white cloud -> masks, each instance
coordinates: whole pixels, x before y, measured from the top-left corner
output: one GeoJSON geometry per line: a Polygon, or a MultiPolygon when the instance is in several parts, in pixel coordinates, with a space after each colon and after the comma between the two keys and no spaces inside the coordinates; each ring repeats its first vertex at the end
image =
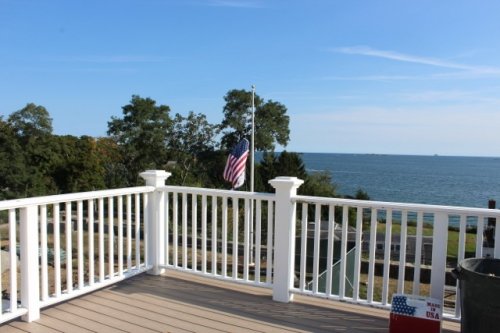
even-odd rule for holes
{"type": "Polygon", "coordinates": [[[500,105],[500,97],[489,97],[485,91],[475,91],[453,90],[436,91],[426,91],[407,93],[401,93],[394,95],[397,98],[409,102],[421,102],[425,103],[446,102],[450,102],[454,105],[459,104],[484,103],[500,105]]]}
{"type": "Polygon", "coordinates": [[[492,78],[496,78],[500,77],[500,70],[498,71],[491,71],[487,72],[483,71],[467,71],[443,73],[436,73],[425,75],[377,75],[355,76],[326,76],[321,78],[322,80],[331,81],[369,81],[380,82],[403,81],[418,81],[441,80],[467,80],[483,78],[487,77],[492,78]]]}
{"type": "Polygon", "coordinates": [[[500,74],[500,68],[469,65],[443,60],[442,59],[405,54],[397,52],[384,50],[379,50],[366,46],[356,46],[352,47],[340,47],[331,49],[331,51],[338,53],[358,55],[374,57],[397,61],[400,62],[405,62],[425,65],[443,68],[457,69],[478,74],[493,74],[497,75],[500,74]]]}

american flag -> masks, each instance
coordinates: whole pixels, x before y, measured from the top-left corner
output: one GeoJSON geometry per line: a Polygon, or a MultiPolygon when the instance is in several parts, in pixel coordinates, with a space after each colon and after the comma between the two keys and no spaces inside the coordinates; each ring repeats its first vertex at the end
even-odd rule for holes
{"type": "Polygon", "coordinates": [[[227,181],[232,183],[232,188],[234,189],[242,186],[245,180],[245,171],[246,161],[248,156],[249,150],[249,142],[247,139],[243,139],[235,146],[229,155],[223,174],[223,178],[227,181]]]}

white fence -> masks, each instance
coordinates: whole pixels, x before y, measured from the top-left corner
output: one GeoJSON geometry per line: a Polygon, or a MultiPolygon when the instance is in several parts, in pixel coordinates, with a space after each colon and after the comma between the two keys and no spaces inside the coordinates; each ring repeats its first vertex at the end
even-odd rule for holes
{"type": "Polygon", "coordinates": [[[166,245],[159,247],[164,249],[162,267],[184,270],[217,278],[230,280],[242,283],[271,287],[273,260],[272,251],[273,247],[274,195],[268,194],[255,194],[244,192],[201,189],[169,186],[159,190],[164,202],[165,220],[164,229],[165,238],[161,241],[166,245]],[[255,204],[254,217],[252,217],[251,204],[255,204]],[[251,220],[255,221],[252,226],[251,220]]]}
{"type": "MultiPolygon", "coordinates": [[[[483,246],[483,233],[488,224],[496,224],[500,216],[499,210],[351,200],[297,196],[293,198],[300,221],[297,226],[299,252],[299,279],[291,291],[298,293],[369,305],[389,308],[392,293],[402,293],[432,297],[444,301],[445,318],[460,319],[460,308],[457,293],[457,282],[450,274],[451,270],[466,257],[483,257],[487,255],[500,259],[500,242],[496,242],[495,247],[490,249],[483,246]]],[[[500,228],[496,228],[495,239],[500,239],[500,228]]]]}
{"type": "MultiPolygon", "coordinates": [[[[461,317],[456,293],[457,285],[448,272],[467,256],[481,257],[487,252],[500,259],[500,241],[491,249],[483,249],[483,232],[500,217],[498,210],[392,203],[299,196],[295,194],[302,181],[295,178],[279,177],[270,181],[277,194],[269,194],[182,187],[163,185],[170,174],[160,171],[149,171],[141,174],[148,186],[124,189],[25,199],[0,202],[1,275],[0,285],[5,292],[1,309],[0,323],[20,316],[29,321],[39,318],[40,308],[84,294],[142,272],[159,274],[166,269],[174,269],[233,282],[272,288],[274,301],[290,302],[296,293],[372,306],[389,307],[392,294],[396,292],[434,297],[445,301],[446,317],[453,319],[461,317]]],[[[500,227],[494,232],[497,240],[500,236],[500,227]]]]}
{"type": "Polygon", "coordinates": [[[1,307],[0,323],[24,315],[25,320],[30,321],[38,319],[41,308],[84,294],[142,272],[150,268],[147,264],[147,253],[144,249],[144,237],[147,237],[147,213],[144,209],[148,202],[148,194],[155,190],[152,186],[33,198],[0,202],[0,228],[2,255],[0,265],[2,272],[0,284],[4,292],[1,307]]]}

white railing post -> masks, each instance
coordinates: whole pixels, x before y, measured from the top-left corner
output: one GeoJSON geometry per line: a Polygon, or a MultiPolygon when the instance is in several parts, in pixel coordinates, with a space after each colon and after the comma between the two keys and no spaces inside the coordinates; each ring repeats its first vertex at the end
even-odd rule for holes
{"type": "Polygon", "coordinates": [[[291,200],[296,195],[297,189],[304,181],[294,177],[278,177],[268,182],[276,189],[275,233],[274,254],[273,300],[287,303],[293,300],[293,295],[289,290],[293,287],[294,279],[295,241],[295,228],[296,204],[291,200]]]}
{"type": "Polygon", "coordinates": [[[446,273],[447,246],[448,240],[448,215],[445,213],[436,213],[434,221],[432,249],[432,259],[431,282],[431,288],[430,297],[437,299],[443,299],[445,283],[446,273]]]}
{"type": "Polygon", "coordinates": [[[39,244],[38,237],[38,206],[28,206],[20,210],[20,241],[21,281],[21,306],[28,310],[27,314],[21,318],[25,321],[30,322],[40,318],[39,291],[39,264],[38,260],[39,256],[38,249],[39,244]]]}
{"type": "MultiPolygon", "coordinates": [[[[148,212],[148,218],[144,221],[149,225],[143,230],[148,230],[148,232],[144,239],[146,243],[148,258],[147,266],[152,266],[152,269],[148,271],[148,274],[157,275],[162,274],[164,270],[159,267],[165,264],[165,206],[164,202],[165,194],[163,191],[154,191],[148,194],[147,206],[146,209],[148,212]]],[[[153,186],[157,188],[165,185],[165,180],[172,174],[161,170],[148,170],[139,174],[145,181],[147,186],[153,186]]]]}

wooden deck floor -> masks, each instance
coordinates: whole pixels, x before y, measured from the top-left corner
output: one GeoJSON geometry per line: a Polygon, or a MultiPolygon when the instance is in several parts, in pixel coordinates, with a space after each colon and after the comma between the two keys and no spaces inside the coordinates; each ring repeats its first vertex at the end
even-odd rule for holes
{"type": "MultiPolygon", "coordinates": [[[[296,296],[293,303],[285,304],[271,301],[270,290],[210,280],[176,272],[169,271],[167,275],[161,276],[140,275],[115,285],[43,310],[39,321],[28,323],[17,320],[0,325],[0,333],[7,332],[69,332],[73,333],[86,332],[254,332],[388,332],[388,311],[363,307],[308,297],[296,296]]],[[[446,322],[443,332],[459,331],[459,324],[446,322]]]]}

